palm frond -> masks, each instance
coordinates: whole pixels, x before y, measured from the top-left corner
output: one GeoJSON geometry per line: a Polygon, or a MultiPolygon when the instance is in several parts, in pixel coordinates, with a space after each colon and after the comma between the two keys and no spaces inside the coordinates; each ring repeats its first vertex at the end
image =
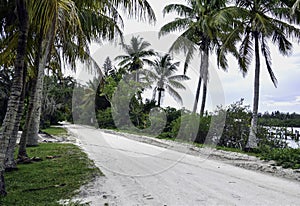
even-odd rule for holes
{"type": "Polygon", "coordinates": [[[183,104],[182,99],[179,93],[174,89],[170,86],[168,86],[167,89],[169,94],[178,102],[182,104],[182,102],[183,104]]]}
{"type": "Polygon", "coordinates": [[[165,15],[172,12],[175,12],[177,15],[185,17],[189,17],[193,11],[191,8],[182,4],[171,4],[166,6],[165,6],[163,10],[163,14],[165,15]]]}
{"type": "Polygon", "coordinates": [[[248,70],[247,70],[251,62],[253,55],[253,44],[251,38],[252,38],[250,32],[247,32],[244,39],[241,44],[239,51],[240,54],[239,57],[238,61],[240,68],[244,75],[246,74],[248,70]]]}
{"type": "Polygon", "coordinates": [[[181,81],[190,80],[190,78],[188,76],[184,75],[176,75],[169,77],[169,80],[181,81]]]}
{"type": "Polygon", "coordinates": [[[190,18],[176,18],[175,20],[166,24],[160,29],[159,33],[159,37],[163,36],[164,35],[168,34],[172,32],[181,31],[188,29],[190,22],[190,18]]]}
{"type": "Polygon", "coordinates": [[[264,56],[267,68],[268,71],[272,81],[275,87],[277,87],[277,83],[278,83],[274,73],[271,67],[272,63],[271,64],[271,59],[270,50],[267,44],[266,38],[262,37],[262,46],[261,48],[263,56],[264,56]]]}

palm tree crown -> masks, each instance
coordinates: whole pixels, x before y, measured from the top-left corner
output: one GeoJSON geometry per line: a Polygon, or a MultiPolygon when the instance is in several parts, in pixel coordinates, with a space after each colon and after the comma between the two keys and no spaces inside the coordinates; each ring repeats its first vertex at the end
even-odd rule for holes
{"type": "Polygon", "coordinates": [[[145,62],[147,63],[151,63],[151,62],[148,58],[155,55],[155,52],[151,49],[147,50],[147,49],[151,44],[143,39],[142,37],[137,36],[133,36],[130,41],[130,44],[124,44],[122,45],[124,50],[126,54],[125,55],[121,55],[115,58],[115,60],[120,60],[119,65],[125,68],[130,72],[138,71],[138,70],[142,69],[143,66],[145,62]]]}
{"type": "MultiPolygon", "coordinates": [[[[189,0],[188,5],[176,4],[171,4],[166,6],[163,10],[164,14],[174,12],[181,17],[161,27],[160,35],[164,35],[174,31],[184,31],[179,38],[176,39],[170,49],[171,52],[180,52],[184,51],[186,58],[184,68],[185,73],[196,51],[200,51],[201,59],[200,73],[193,112],[196,112],[198,103],[201,85],[203,80],[203,91],[204,91],[202,104],[200,113],[203,113],[205,104],[206,95],[206,91],[208,80],[209,55],[219,44],[219,34],[227,30],[230,13],[226,8],[226,1],[222,0],[217,1],[197,0],[189,0]]],[[[225,57],[222,61],[226,61],[225,57]]]]}
{"type": "Polygon", "coordinates": [[[180,95],[176,90],[177,89],[185,89],[185,86],[180,82],[185,80],[189,80],[189,78],[185,75],[178,75],[174,74],[178,71],[179,64],[181,63],[177,62],[173,63],[171,57],[168,53],[163,56],[159,56],[152,64],[152,70],[147,70],[146,73],[150,79],[151,83],[156,85],[154,89],[154,99],[156,96],[156,92],[158,92],[158,106],[161,106],[162,94],[166,89],[170,95],[177,101],[181,103],[182,103],[182,99],[180,95]]]}

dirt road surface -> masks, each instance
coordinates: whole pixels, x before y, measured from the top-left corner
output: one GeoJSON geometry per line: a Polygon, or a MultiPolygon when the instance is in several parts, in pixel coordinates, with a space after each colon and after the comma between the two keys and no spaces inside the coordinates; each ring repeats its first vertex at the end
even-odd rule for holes
{"type": "Polygon", "coordinates": [[[79,199],[84,202],[89,202],[93,205],[126,205],[130,206],[137,205],[181,205],[288,205],[300,205],[300,182],[285,179],[237,167],[218,161],[207,158],[207,155],[196,156],[132,140],[119,135],[106,133],[100,130],[76,125],[66,125],[67,128],[78,141],[80,146],[87,152],[89,156],[101,170],[105,175],[105,177],[100,177],[94,182],[82,189],[79,199]]]}

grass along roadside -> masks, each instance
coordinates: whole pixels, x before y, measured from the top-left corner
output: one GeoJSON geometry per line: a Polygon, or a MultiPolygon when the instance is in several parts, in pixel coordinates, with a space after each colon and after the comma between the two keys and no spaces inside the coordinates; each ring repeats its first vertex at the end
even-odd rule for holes
{"type": "Polygon", "coordinates": [[[69,199],[73,197],[81,186],[91,181],[95,177],[102,174],[100,170],[94,166],[94,164],[80,148],[72,144],[44,143],[37,147],[28,148],[29,157],[39,157],[43,159],[43,161],[28,164],[18,165],[19,170],[5,174],[6,183],[8,195],[0,198],[0,205],[36,206],[51,205],[59,205],[58,201],[64,199],[69,199]]]}
{"type": "Polygon", "coordinates": [[[44,129],[41,130],[41,131],[50,135],[58,136],[61,135],[66,135],[68,134],[67,130],[61,127],[51,126],[51,127],[44,129]]]}

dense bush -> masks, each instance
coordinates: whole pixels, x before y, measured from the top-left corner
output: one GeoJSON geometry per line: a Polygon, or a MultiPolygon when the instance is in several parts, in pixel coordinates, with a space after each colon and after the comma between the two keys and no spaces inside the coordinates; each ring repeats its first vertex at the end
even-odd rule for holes
{"type": "Polygon", "coordinates": [[[249,106],[247,106],[243,105],[243,98],[242,100],[232,104],[227,108],[219,108],[216,112],[217,114],[221,112],[226,113],[226,118],[223,133],[218,143],[218,146],[230,147],[231,148],[244,149],[248,139],[250,123],[251,119],[251,114],[249,110],[249,106]]]}
{"type": "Polygon", "coordinates": [[[279,165],[285,168],[287,168],[300,169],[300,149],[284,148],[286,149],[267,149],[261,150],[261,157],[266,160],[272,160],[276,161],[277,165],[279,165]]]}
{"type": "Polygon", "coordinates": [[[107,108],[106,110],[98,110],[97,115],[97,119],[99,127],[102,128],[115,129],[116,127],[114,123],[113,116],[112,118],[111,108],[107,108]]]}
{"type": "Polygon", "coordinates": [[[172,138],[176,138],[179,140],[187,141],[192,142],[203,144],[205,141],[209,130],[211,117],[209,116],[199,117],[201,116],[189,113],[186,113],[179,117],[171,123],[172,129],[169,135],[172,138]]]}
{"type": "Polygon", "coordinates": [[[67,121],[72,122],[72,101],[73,89],[75,84],[75,80],[71,77],[66,77],[46,76],[44,80],[44,85],[42,105],[42,110],[40,124],[40,128],[46,128],[52,125],[58,124],[58,122],[63,121],[67,121]]]}

